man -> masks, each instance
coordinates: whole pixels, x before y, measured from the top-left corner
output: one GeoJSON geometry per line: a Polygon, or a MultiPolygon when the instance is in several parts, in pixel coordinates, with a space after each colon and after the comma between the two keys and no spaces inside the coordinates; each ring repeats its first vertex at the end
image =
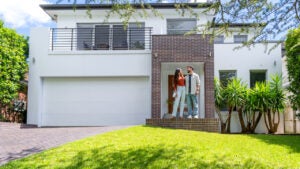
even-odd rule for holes
{"type": "Polygon", "coordinates": [[[198,100],[197,98],[200,92],[200,79],[198,74],[194,73],[194,68],[191,66],[187,66],[187,70],[188,74],[185,78],[186,84],[186,94],[188,110],[188,117],[186,118],[199,118],[198,113],[198,100]]]}

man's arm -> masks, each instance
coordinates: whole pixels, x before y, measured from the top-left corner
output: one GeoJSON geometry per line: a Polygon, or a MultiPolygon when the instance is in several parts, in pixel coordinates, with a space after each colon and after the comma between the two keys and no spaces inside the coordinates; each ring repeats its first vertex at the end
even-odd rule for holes
{"type": "Polygon", "coordinates": [[[197,75],[196,82],[196,94],[199,94],[200,92],[200,80],[199,75],[197,75]]]}

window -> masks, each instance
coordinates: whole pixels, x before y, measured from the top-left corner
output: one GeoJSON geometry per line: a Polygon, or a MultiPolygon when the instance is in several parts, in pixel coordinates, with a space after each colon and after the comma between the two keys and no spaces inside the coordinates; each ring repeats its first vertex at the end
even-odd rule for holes
{"type": "Polygon", "coordinates": [[[95,28],[95,40],[94,49],[98,49],[107,50],[109,49],[109,25],[96,25],[95,28]]]}
{"type": "Polygon", "coordinates": [[[124,29],[123,24],[88,24],[82,23],[84,24],[77,24],[77,48],[80,50],[91,50],[89,49],[98,50],[123,50],[132,49],[134,50],[145,49],[145,31],[144,22],[139,25],[135,23],[129,23],[129,27],[126,29],[124,29]]]}
{"type": "Polygon", "coordinates": [[[78,24],[77,27],[77,49],[80,50],[91,49],[91,48],[93,45],[93,25],[91,24],[78,24]]]}
{"type": "Polygon", "coordinates": [[[265,82],[266,80],[266,71],[264,70],[256,70],[258,71],[253,70],[251,71],[250,72],[250,86],[251,88],[255,86],[256,82],[265,82]]]}
{"type": "Polygon", "coordinates": [[[216,44],[220,44],[224,43],[224,35],[219,35],[214,38],[214,43],[216,44]]]}
{"type": "Polygon", "coordinates": [[[140,25],[138,25],[135,23],[130,23],[129,26],[129,45],[130,49],[135,50],[141,49],[145,49],[145,30],[144,23],[140,25]]]}
{"type": "MultiPolygon", "coordinates": [[[[228,85],[229,81],[236,77],[236,70],[223,70],[219,71],[220,82],[222,85],[222,86],[226,87],[228,85]]],[[[226,111],[228,109],[225,101],[224,104],[223,102],[220,108],[221,111],[226,111]]]]}
{"type": "Polygon", "coordinates": [[[248,36],[246,35],[234,35],[234,43],[242,43],[248,41],[248,36]]]}
{"type": "Polygon", "coordinates": [[[236,70],[222,70],[224,71],[220,71],[219,74],[221,84],[225,87],[227,86],[229,81],[234,78],[236,77],[236,70]]]}
{"type": "Polygon", "coordinates": [[[127,35],[127,30],[124,29],[123,25],[112,25],[113,27],[112,31],[113,41],[112,46],[114,50],[120,50],[124,49],[123,50],[128,48],[127,35]]]}
{"type": "Polygon", "coordinates": [[[184,34],[196,28],[196,19],[167,19],[167,34],[184,34]]]}
{"type": "Polygon", "coordinates": [[[103,49],[107,50],[110,49],[117,50],[121,50],[128,49],[127,34],[127,30],[124,29],[123,25],[114,24],[112,25],[95,25],[95,40],[94,49],[103,49]]]}

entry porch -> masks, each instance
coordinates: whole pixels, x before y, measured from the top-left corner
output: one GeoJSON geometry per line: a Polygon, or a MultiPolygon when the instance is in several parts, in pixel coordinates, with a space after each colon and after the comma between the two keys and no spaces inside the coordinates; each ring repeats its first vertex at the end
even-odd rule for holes
{"type": "Polygon", "coordinates": [[[213,43],[210,42],[210,36],[205,34],[205,36],[197,34],[198,35],[156,35],[152,36],[152,89],[151,118],[146,120],[146,124],[156,126],[176,128],[198,130],[215,132],[219,131],[219,122],[217,118],[215,118],[214,105],[214,48],[213,43]],[[195,68],[195,73],[199,74],[201,82],[200,93],[198,98],[199,110],[199,115],[200,119],[163,119],[164,115],[172,112],[172,82],[173,76],[176,68],[181,67],[186,74],[186,66],[191,65],[195,68]]]}

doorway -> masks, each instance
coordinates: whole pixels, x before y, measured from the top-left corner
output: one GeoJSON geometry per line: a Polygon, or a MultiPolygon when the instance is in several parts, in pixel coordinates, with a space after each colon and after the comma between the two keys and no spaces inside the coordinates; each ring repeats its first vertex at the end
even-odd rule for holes
{"type": "MultiPolygon", "coordinates": [[[[204,68],[204,64],[200,62],[200,63],[195,62],[191,63],[187,62],[178,62],[174,63],[162,63],[161,72],[161,113],[162,115],[166,113],[172,113],[173,109],[173,106],[174,98],[172,97],[173,93],[173,87],[174,70],[177,68],[183,68],[184,70],[185,75],[186,73],[185,67],[188,65],[192,65],[195,69],[195,73],[199,74],[201,83],[200,86],[200,94],[198,99],[199,103],[199,114],[200,118],[204,118],[205,110],[205,101],[204,97],[205,95],[205,91],[206,91],[204,87],[205,85],[204,68]]],[[[184,112],[187,112],[187,105],[185,105],[185,109],[184,112]]]]}

